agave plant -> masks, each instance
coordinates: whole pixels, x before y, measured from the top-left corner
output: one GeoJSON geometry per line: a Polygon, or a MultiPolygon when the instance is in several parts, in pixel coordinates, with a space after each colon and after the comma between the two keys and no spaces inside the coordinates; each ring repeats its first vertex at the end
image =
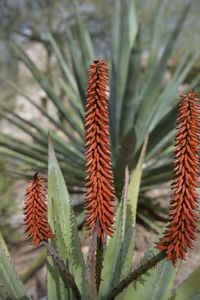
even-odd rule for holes
{"type": "MultiPolygon", "coordinates": [[[[181,55],[180,62],[175,66],[170,79],[166,81],[165,76],[169,61],[189,10],[190,4],[183,8],[174,28],[168,37],[163,48],[161,25],[163,21],[167,0],[161,1],[155,19],[147,66],[143,72],[141,65],[141,58],[143,51],[141,40],[140,20],[138,20],[134,0],[114,0],[113,15],[112,44],[109,61],[110,67],[110,125],[113,163],[116,192],[120,196],[123,185],[125,164],[129,167],[130,171],[134,169],[147,133],[149,138],[140,192],[140,202],[148,211],[152,211],[152,201],[143,201],[147,197],[144,193],[169,180],[171,176],[171,140],[174,134],[173,125],[177,111],[178,98],[175,93],[179,87],[186,79],[199,57],[199,53],[194,53],[193,49],[185,49],[181,55]],[[161,46],[163,49],[162,56],[158,59],[161,46]]],[[[83,22],[77,6],[74,2],[75,30],[64,20],[68,54],[69,60],[65,56],[65,50],[60,48],[59,43],[51,32],[47,35],[47,41],[54,52],[58,62],[60,73],[55,85],[49,82],[47,76],[40,71],[22,48],[13,45],[14,52],[23,63],[30,71],[35,79],[46,94],[49,102],[53,103],[61,118],[54,116],[41,106],[36,103],[33,97],[24,93],[22,88],[11,82],[10,86],[40,111],[43,117],[47,119],[51,127],[51,133],[58,159],[70,192],[80,190],[83,186],[84,174],[83,122],[88,66],[92,61],[96,59],[92,42],[88,31],[83,22]],[[64,97],[59,96],[58,90],[61,90],[64,97]]],[[[20,162],[20,170],[14,172],[12,167],[9,171],[17,175],[28,174],[27,170],[34,168],[44,173],[47,168],[47,155],[46,151],[48,140],[48,130],[36,122],[28,121],[1,104],[1,116],[28,134],[32,139],[31,143],[25,142],[16,137],[11,137],[1,133],[0,140],[0,155],[7,155],[16,159],[20,162]]],[[[200,81],[199,74],[188,83],[189,89],[194,89],[200,81]]],[[[143,209],[141,217],[146,221],[143,209]]]]}

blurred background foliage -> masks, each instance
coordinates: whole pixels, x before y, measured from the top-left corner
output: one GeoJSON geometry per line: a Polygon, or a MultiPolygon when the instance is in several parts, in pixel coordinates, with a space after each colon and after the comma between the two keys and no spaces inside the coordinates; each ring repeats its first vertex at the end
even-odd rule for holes
{"type": "MultiPolygon", "coordinates": [[[[7,78],[17,76],[17,72],[18,62],[14,56],[10,47],[10,42],[14,41],[17,43],[27,45],[27,43],[37,43],[43,46],[48,57],[50,49],[49,49],[46,37],[46,33],[50,31],[56,35],[60,42],[64,43],[66,39],[64,28],[63,20],[67,19],[72,25],[75,21],[73,10],[73,1],[69,0],[38,0],[34,1],[28,0],[2,0],[0,3],[0,35],[1,39],[0,46],[0,77],[2,85],[7,78]]],[[[101,1],[89,0],[84,0],[79,3],[80,11],[90,33],[98,56],[101,53],[104,58],[108,56],[111,32],[111,21],[112,9],[114,0],[105,0],[101,1]]],[[[176,45],[176,52],[179,53],[185,48],[192,46],[197,49],[200,41],[200,31],[198,15],[199,15],[200,5],[198,0],[193,0],[190,14],[185,25],[178,43],[176,45]]],[[[143,32],[142,37],[143,47],[147,49],[152,36],[152,28],[155,16],[158,10],[158,0],[143,1],[137,0],[137,10],[143,32]]],[[[181,9],[187,2],[187,0],[175,0],[172,5],[169,0],[166,6],[165,15],[162,25],[165,29],[163,34],[163,38],[167,37],[166,33],[172,30],[181,9]]],[[[8,93],[7,88],[4,92],[8,93]]]]}
{"type": "MultiPolygon", "coordinates": [[[[95,58],[106,59],[111,65],[111,126],[114,169],[117,189],[119,196],[123,185],[125,164],[129,165],[130,170],[133,170],[141,147],[147,134],[149,134],[149,141],[141,188],[138,214],[138,218],[156,230],[154,218],[165,221],[164,210],[158,199],[165,197],[156,191],[162,184],[168,188],[171,175],[172,144],[174,133],[174,122],[179,99],[177,95],[179,90],[197,87],[200,81],[199,72],[200,63],[199,58],[200,26],[199,21],[200,4],[198,0],[190,1],[190,11],[181,18],[188,1],[184,0],[166,1],[168,0],[135,1],[136,10],[132,5],[133,1],[118,1],[110,0],[98,1],[46,0],[8,0],[0,2],[0,89],[0,125],[1,190],[7,190],[13,177],[21,177],[28,178],[36,169],[46,174],[47,164],[47,147],[48,129],[50,130],[57,154],[66,180],[71,193],[82,193],[84,180],[83,133],[84,92],[86,87],[88,64],[95,58]],[[124,6],[119,17],[117,4],[124,6]],[[130,25],[129,35],[125,36],[126,28],[130,25]],[[120,26],[124,36],[117,31],[120,26]],[[119,50],[117,44],[122,46],[119,50]]],[[[84,200],[81,194],[80,203],[84,200]]]]}

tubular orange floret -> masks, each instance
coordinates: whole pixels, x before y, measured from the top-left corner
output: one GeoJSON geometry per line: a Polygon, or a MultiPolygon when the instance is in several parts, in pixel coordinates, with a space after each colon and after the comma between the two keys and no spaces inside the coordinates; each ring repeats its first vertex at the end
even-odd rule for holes
{"type": "Polygon", "coordinates": [[[181,95],[182,99],[179,108],[179,115],[177,121],[177,130],[175,142],[174,167],[174,174],[172,182],[172,188],[173,192],[171,197],[169,219],[169,223],[165,231],[164,235],[156,245],[157,248],[162,251],[166,251],[167,257],[168,260],[172,260],[174,266],[176,266],[176,262],[178,258],[185,259],[188,248],[193,248],[193,242],[196,238],[197,226],[196,224],[197,218],[195,211],[198,206],[198,196],[196,191],[196,187],[199,186],[199,178],[198,174],[199,168],[199,157],[200,131],[200,99],[197,98],[197,94],[193,92],[189,92],[188,94],[181,95]]]}
{"type": "Polygon", "coordinates": [[[25,232],[27,233],[29,238],[34,246],[39,246],[40,242],[49,238],[54,238],[54,235],[48,223],[47,216],[46,190],[45,184],[45,180],[36,173],[31,181],[30,181],[26,191],[24,205],[24,214],[25,216],[24,221],[26,228],[25,232]]]}
{"type": "Polygon", "coordinates": [[[108,69],[106,63],[99,61],[94,61],[94,63],[90,65],[89,75],[89,79],[86,97],[87,102],[85,108],[86,111],[85,116],[85,144],[86,166],[85,164],[86,172],[86,205],[85,205],[87,216],[87,223],[91,233],[97,225],[98,229],[98,234],[103,242],[105,233],[112,237],[115,209],[115,192],[114,188],[112,166],[111,162],[110,139],[108,109],[108,97],[107,93],[108,79],[108,69]]]}

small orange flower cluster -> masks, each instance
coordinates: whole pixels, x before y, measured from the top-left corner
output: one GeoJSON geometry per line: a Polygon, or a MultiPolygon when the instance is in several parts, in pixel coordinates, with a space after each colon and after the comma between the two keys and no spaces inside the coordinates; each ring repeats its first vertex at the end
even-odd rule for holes
{"type": "Polygon", "coordinates": [[[193,242],[196,238],[197,227],[196,224],[197,217],[195,211],[197,210],[198,202],[198,196],[195,188],[199,186],[199,178],[198,174],[199,170],[199,155],[200,133],[200,103],[196,93],[190,92],[186,95],[182,95],[183,101],[180,103],[179,114],[177,121],[177,129],[174,162],[174,175],[172,183],[172,187],[173,191],[170,204],[170,210],[169,223],[164,235],[156,245],[157,248],[162,251],[166,251],[167,255],[167,259],[172,261],[175,267],[178,258],[185,259],[186,253],[188,248],[192,248],[193,242]]]}
{"type": "Polygon", "coordinates": [[[86,164],[85,166],[86,170],[86,185],[87,189],[86,196],[87,223],[91,233],[97,225],[98,230],[98,234],[104,241],[104,233],[105,233],[112,237],[113,232],[113,228],[115,208],[115,195],[111,159],[109,126],[108,107],[108,97],[107,93],[108,79],[108,69],[105,63],[101,61],[94,61],[94,63],[90,65],[89,75],[89,79],[86,98],[87,102],[85,108],[86,111],[85,116],[85,132],[86,164]]]}
{"type": "Polygon", "coordinates": [[[46,192],[45,181],[42,177],[38,177],[37,172],[34,176],[33,180],[31,180],[27,188],[25,196],[25,205],[24,210],[25,218],[24,220],[26,228],[26,231],[34,246],[38,246],[43,240],[47,240],[48,238],[52,238],[55,236],[52,232],[48,223],[47,216],[46,192]]]}

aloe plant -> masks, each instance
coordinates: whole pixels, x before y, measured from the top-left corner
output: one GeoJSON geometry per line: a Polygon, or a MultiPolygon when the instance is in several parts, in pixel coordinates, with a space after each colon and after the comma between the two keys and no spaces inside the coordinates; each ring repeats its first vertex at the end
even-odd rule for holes
{"type": "MultiPolygon", "coordinates": [[[[173,287],[176,276],[182,260],[186,259],[188,248],[192,248],[197,235],[197,220],[198,198],[197,190],[200,164],[199,160],[199,142],[200,100],[195,92],[183,93],[179,108],[179,112],[176,122],[176,147],[174,153],[174,162],[172,186],[173,192],[171,197],[169,213],[169,221],[164,232],[164,236],[159,238],[153,246],[159,250],[150,248],[144,256],[139,266],[135,270],[132,265],[135,249],[136,227],[136,215],[143,168],[148,142],[148,137],[146,137],[134,169],[129,179],[128,165],[125,169],[125,180],[121,202],[117,204],[114,186],[109,138],[108,97],[106,90],[108,79],[108,69],[105,62],[97,60],[91,65],[86,99],[85,132],[86,163],[85,161],[86,185],[85,208],[87,216],[86,224],[91,238],[87,257],[84,261],[75,215],[63,175],[54,150],[50,136],[48,142],[49,146],[48,163],[48,202],[44,178],[35,173],[26,190],[24,205],[24,222],[29,239],[35,247],[42,245],[46,247],[49,254],[47,267],[48,271],[47,276],[48,280],[47,289],[48,299],[106,300],[121,299],[128,300],[132,298],[141,299],[169,300],[187,296],[188,300],[200,298],[200,291],[197,277],[199,273],[199,268],[175,291],[173,287]]],[[[4,299],[29,299],[26,290],[17,275],[10,261],[8,250],[0,234],[0,293],[4,299]]]]}
{"type": "MultiPolygon", "coordinates": [[[[149,140],[141,182],[140,203],[145,196],[144,192],[156,188],[161,184],[167,182],[171,176],[171,161],[172,145],[171,141],[174,134],[174,122],[177,110],[178,98],[175,93],[179,87],[186,79],[199,57],[199,53],[194,53],[193,49],[184,49],[181,55],[180,62],[175,66],[170,79],[166,81],[165,76],[169,61],[189,10],[190,3],[185,7],[178,18],[175,26],[163,45],[161,25],[163,21],[167,0],[160,1],[159,9],[155,18],[147,66],[143,72],[141,65],[141,58],[143,51],[140,26],[134,0],[115,0],[113,6],[113,16],[112,45],[110,53],[109,62],[111,68],[110,77],[110,124],[115,184],[119,196],[123,186],[125,165],[128,165],[130,170],[134,169],[147,133],[149,136],[149,140]],[[164,51],[158,61],[158,55],[162,46],[164,51]]],[[[64,49],[61,49],[59,43],[50,31],[47,37],[48,42],[56,57],[61,75],[53,86],[48,80],[47,76],[40,71],[22,48],[13,44],[13,50],[15,54],[29,70],[47,96],[49,102],[53,103],[62,121],[56,116],[48,112],[41,106],[36,103],[33,96],[25,93],[21,87],[17,86],[14,82],[10,82],[9,86],[31,103],[49,122],[51,126],[51,133],[58,159],[70,192],[77,189],[82,190],[84,175],[83,168],[84,164],[83,145],[83,122],[88,65],[95,59],[94,47],[87,29],[82,20],[78,7],[74,1],[75,30],[64,20],[67,49],[70,59],[65,58],[64,49]],[[57,94],[60,89],[64,95],[64,100],[57,94]]],[[[42,172],[46,172],[47,166],[47,155],[46,151],[48,140],[48,130],[35,122],[26,120],[15,113],[2,103],[0,116],[6,119],[28,134],[32,140],[31,144],[16,137],[11,137],[2,133],[0,137],[0,154],[17,159],[20,163],[19,171],[7,170],[16,175],[27,174],[27,171],[34,168],[42,172]]],[[[200,81],[199,74],[188,83],[189,89],[194,89],[200,81]]],[[[144,212],[139,207],[138,213],[145,220],[144,212]]],[[[152,210],[143,202],[147,210],[152,210]]]]}
{"type": "MultiPolygon", "coordinates": [[[[136,269],[132,269],[132,260],[134,255],[136,214],[139,190],[141,184],[142,168],[144,161],[147,144],[146,140],[139,157],[133,172],[129,178],[128,167],[126,171],[123,198],[117,209],[115,228],[114,235],[104,244],[103,253],[104,259],[101,274],[101,281],[98,296],[96,289],[96,278],[94,265],[95,263],[95,248],[97,236],[94,232],[88,253],[87,261],[84,260],[81,250],[78,232],[76,226],[76,220],[63,175],[59,166],[51,141],[50,140],[49,146],[48,181],[48,217],[49,223],[57,238],[49,242],[43,240],[43,245],[46,246],[48,251],[51,256],[48,256],[48,282],[47,289],[48,299],[60,300],[73,299],[80,299],[84,300],[93,299],[106,300],[113,299],[124,300],[135,299],[176,300],[183,299],[187,300],[198,299],[200,295],[198,276],[200,271],[199,266],[178,288],[174,289],[174,283],[181,263],[179,261],[175,269],[173,264],[165,259],[166,253],[151,248],[146,252],[139,265],[136,269]]],[[[9,254],[1,234],[0,239],[0,293],[1,299],[30,299],[28,293],[16,273],[10,259],[9,254]]]]}

